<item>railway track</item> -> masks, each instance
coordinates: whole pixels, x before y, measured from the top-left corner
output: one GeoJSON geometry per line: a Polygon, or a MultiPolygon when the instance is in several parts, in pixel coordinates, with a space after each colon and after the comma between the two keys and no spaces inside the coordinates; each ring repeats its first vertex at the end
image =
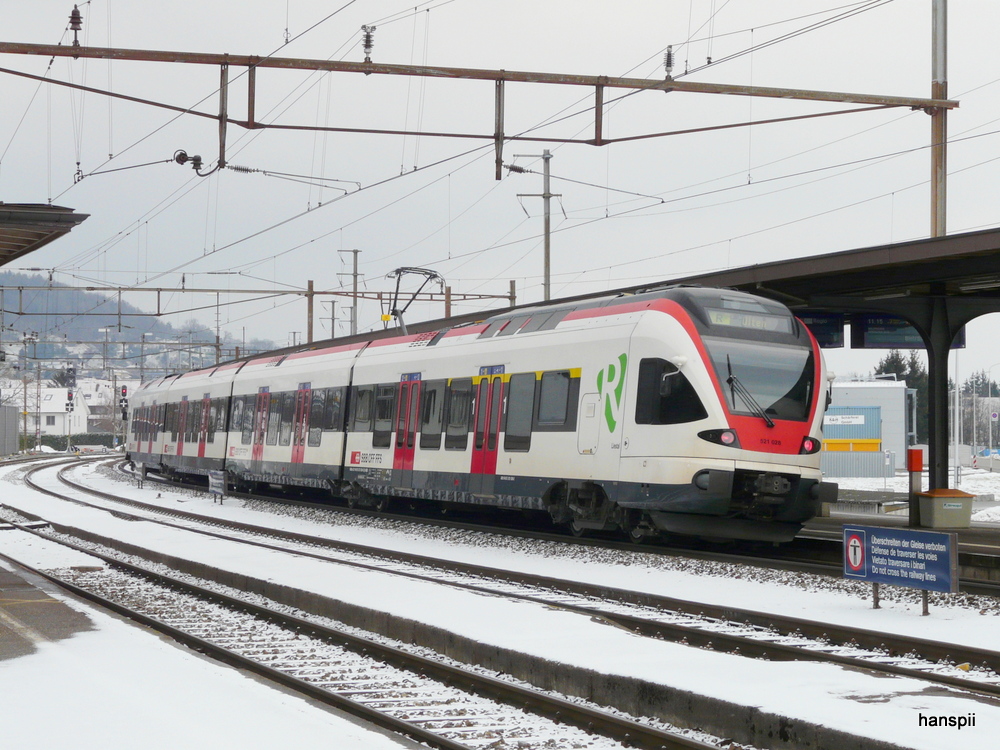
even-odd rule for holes
{"type": "Polygon", "coordinates": [[[379,642],[275,608],[231,597],[192,583],[156,573],[62,541],[67,545],[97,558],[105,564],[44,571],[13,561],[76,595],[151,627],[202,653],[264,677],[304,695],[435,747],[453,750],[505,747],[599,750],[633,747],[673,750],[708,750],[714,746],[652,726],[435,660],[408,653],[379,642]]]}
{"type": "Polygon", "coordinates": [[[994,651],[745,610],[701,604],[653,595],[388,551],[257,526],[207,519],[202,515],[124,499],[73,483],[60,472],[60,478],[80,491],[123,502],[145,513],[169,514],[184,520],[179,527],[200,533],[359,568],[369,569],[422,581],[538,603],[596,617],[645,636],[671,640],[698,647],[775,660],[799,660],[822,661],[894,675],[911,677],[996,698],[1000,696],[1000,654],[994,651]]]}
{"type": "MultiPolygon", "coordinates": [[[[678,538],[662,544],[650,543],[640,545],[615,539],[612,535],[592,535],[582,539],[567,534],[500,524],[486,525],[472,521],[401,512],[389,512],[337,507],[338,511],[383,519],[393,519],[408,523],[417,523],[435,527],[504,534],[515,537],[623,551],[641,550],[646,553],[690,558],[714,562],[765,566],[769,569],[813,574],[841,578],[843,571],[842,531],[838,530],[806,529],[796,540],[777,549],[770,545],[744,545],[737,551],[726,551],[695,539],[678,538]]],[[[976,545],[973,551],[960,544],[960,570],[967,572],[960,579],[960,592],[1000,598],[1000,557],[988,553],[982,545],[976,545]]],[[[267,495],[232,493],[232,497],[325,510],[331,510],[331,505],[283,495],[279,502],[267,495]]],[[[154,478],[167,487],[181,487],[204,492],[206,486],[154,478]]],[[[151,473],[150,478],[159,476],[151,473]]]]}

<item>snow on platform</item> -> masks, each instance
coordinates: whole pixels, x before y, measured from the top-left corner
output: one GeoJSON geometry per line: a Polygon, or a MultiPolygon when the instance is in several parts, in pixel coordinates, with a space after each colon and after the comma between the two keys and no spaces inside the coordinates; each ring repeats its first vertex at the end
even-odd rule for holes
{"type": "MultiPolygon", "coordinates": [[[[400,579],[394,576],[281,555],[147,524],[125,522],[100,512],[65,505],[15,486],[5,503],[65,524],[89,528],[99,533],[273,582],[299,587],[362,607],[376,608],[494,646],[611,675],[640,679],[789,717],[790,721],[820,725],[892,746],[952,749],[958,741],[968,746],[990,747],[1000,728],[1000,706],[908,679],[878,677],[825,664],[752,660],[643,638],[567,612],[400,579]],[[975,728],[931,727],[921,724],[921,716],[970,716],[976,715],[975,728]]],[[[993,648],[1000,638],[1000,619],[995,610],[933,604],[931,617],[920,617],[919,599],[900,596],[883,603],[883,610],[872,611],[863,586],[800,575],[771,576],[751,568],[740,578],[728,567],[649,555],[622,556],[581,547],[469,534],[465,543],[439,530],[393,531],[390,524],[341,514],[342,522],[323,525],[326,535],[365,544],[377,544],[496,566],[502,566],[677,597],[762,610],[993,648]]],[[[215,506],[208,495],[177,493],[159,488],[136,489],[112,482],[114,491],[148,500],[162,493],[161,501],[248,521],[319,533],[319,526],[300,520],[259,514],[231,502],[215,506]]]]}

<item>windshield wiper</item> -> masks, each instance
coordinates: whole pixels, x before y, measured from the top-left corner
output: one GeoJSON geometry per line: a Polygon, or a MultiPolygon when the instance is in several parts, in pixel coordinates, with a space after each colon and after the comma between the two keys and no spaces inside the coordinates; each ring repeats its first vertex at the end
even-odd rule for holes
{"type": "Polygon", "coordinates": [[[727,366],[729,374],[726,382],[730,387],[733,394],[738,395],[751,410],[758,416],[763,419],[769,428],[773,428],[776,424],[757,401],[752,394],[738,379],[732,372],[731,362],[727,354],[727,366]]]}

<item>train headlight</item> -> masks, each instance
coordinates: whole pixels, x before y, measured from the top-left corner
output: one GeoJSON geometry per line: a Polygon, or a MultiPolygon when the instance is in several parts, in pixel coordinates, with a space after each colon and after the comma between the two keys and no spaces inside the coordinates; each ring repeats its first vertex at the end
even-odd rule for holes
{"type": "Polygon", "coordinates": [[[813,454],[818,452],[821,448],[822,444],[820,440],[809,436],[807,436],[803,439],[799,454],[813,454]]]}
{"type": "Polygon", "coordinates": [[[720,430],[711,430],[699,432],[698,436],[704,440],[729,447],[740,448],[739,440],[735,431],[731,429],[722,429],[720,430]]]}

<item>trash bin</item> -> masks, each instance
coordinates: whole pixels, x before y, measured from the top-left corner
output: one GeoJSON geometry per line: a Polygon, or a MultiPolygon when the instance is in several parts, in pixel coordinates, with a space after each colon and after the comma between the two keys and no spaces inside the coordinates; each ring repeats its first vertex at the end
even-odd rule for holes
{"type": "Polygon", "coordinates": [[[917,493],[920,511],[920,525],[925,528],[969,528],[971,523],[972,502],[975,495],[959,490],[951,489],[939,489],[926,492],[917,493]]]}

